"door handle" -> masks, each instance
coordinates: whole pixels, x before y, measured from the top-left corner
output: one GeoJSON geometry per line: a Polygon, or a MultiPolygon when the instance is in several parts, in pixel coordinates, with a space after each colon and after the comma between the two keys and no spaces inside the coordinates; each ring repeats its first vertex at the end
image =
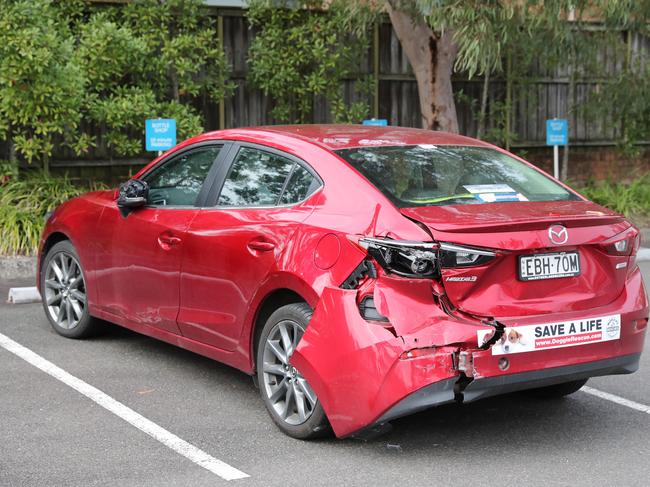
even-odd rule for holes
{"type": "Polygon", "coordinates": [[[275,248],[275,244],[273,242],[261,240],[253,240],[248,243],[248,248],[251,250],[264,252],[271,251],[275,248]]]}
{"type": "Polygon", "coordinates": [[[163,249],[168,249],[173,246],[180,244],[182,240],[181,238],[173,235],[167,234],[161,234],[158,238],[158,242],[163,249]]]}

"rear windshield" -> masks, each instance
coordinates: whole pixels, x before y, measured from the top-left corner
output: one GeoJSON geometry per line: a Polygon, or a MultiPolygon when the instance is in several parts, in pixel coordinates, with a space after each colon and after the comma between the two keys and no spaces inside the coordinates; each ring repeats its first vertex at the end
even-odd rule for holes
{"type": "Polygon", "coordinates": [[[555,201],[578,200],[578,196],[568,191],[543,174],[507,155],[493,149],[483,147],[418,145],[414,146],[394,146],[344,149],[335,152],[360,172],[399,207],[440,205],[477,204],[493,202],[526,201],[555,201]]]}

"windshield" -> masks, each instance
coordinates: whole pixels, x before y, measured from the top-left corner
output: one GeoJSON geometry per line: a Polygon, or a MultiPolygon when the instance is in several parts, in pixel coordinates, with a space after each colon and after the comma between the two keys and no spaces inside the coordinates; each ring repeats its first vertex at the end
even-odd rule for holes
{"type": "Polygon", "coordinates": [[[580,200],[577,196],[536,170],[507,155],[493,149],[483,147],[418,145],[414,146],[390,146],[339,150],[335,152],[352,165],[399,207],[463,204],[477,204],[493,202],[524,201],[555,201],[580,200]]]}

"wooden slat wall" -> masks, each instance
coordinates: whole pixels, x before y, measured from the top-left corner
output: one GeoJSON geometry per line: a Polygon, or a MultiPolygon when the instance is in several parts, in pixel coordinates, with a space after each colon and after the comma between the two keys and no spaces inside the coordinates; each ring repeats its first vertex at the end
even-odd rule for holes
{"type": "MultiPolygon", "coordinates": [[[[393,29],[388,22],[379,26],[378,46],[371,46],[366,57],[359,65],[359,76],[373,74],[374,49],[378,49],[378,116],[387,119],[391,125],[419,127],[421,123],[417,88],[411,69],[393,29]]],[[[222,11],[223,25],[223,42],[226,56],[232,68],[232,81],[235,86],[233,95],[223,101],[224,127],[254,126],[274,123],[270,116],[270,101],[247,81],[247,62],[248,48],[254,34],[241,11],[222,11]]],[[[568,99],[568,73],[565,66],[552,72],[537,69],[526,83],[515,85],[512,112],[513,129],[516,133],[514,146],[529,147],[545,145],[545,119],[555,117],[567,117],[568,99]]],[[[570,139],[573,146],[601,144],[605,145],[614,144],[621,128],[613,121],[605,118],[598,120],[586,116],[581,106],[599,86],[600,80],[579,79],[575,88],[576,110],[570,116],[570,139]]],[[[454,80],[455,91],[465,95],[456,103],[461,133],[472,136],[476,135],[478,113],[483,80],[479,76],[471,80],[458,75],[454,80]]],[[[204,115],[207,130],[220,129],[219,103],[206,102],[198,107],[204,115]]],[[[600,53],[600,61],[609,74],[622,70],[625,60],[608,48],[600,53]]],[[[489,109],[496,102],[505,102],[505,80],[496,78],[489,83],[489,109]]],[[[641,59],[641,53],[650,51],[650,39],[635,34],[631,39],[631,60],[641,59]]],[[[327,100],[315,96],[313,123],[331,122],[327,100]]],[[[93,159],[107,159],[107,152],[101,141],[101,133],[95,126],[88,129],[99,137],[98,147],[85,157],[91,166],[93,159]]],[[[363,96],[356,91],[354,80],[347,80],[342,83],[346,101],[354,101],[363,96]]],[[[62,166],[76,157],[69,151],[60,148],[52,159],[62,166]]],[[[494,127],[496,122],[488,110],[487,128],[494,127]]],[[[373,96],[369,96],[370,114],[374,113],[373,96]]]]}

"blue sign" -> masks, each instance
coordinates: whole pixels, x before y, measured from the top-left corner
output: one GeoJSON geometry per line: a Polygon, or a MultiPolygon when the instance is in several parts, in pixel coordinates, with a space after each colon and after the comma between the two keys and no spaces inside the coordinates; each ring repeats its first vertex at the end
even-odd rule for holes
{"type": "Polygon", "coordinates": [[[146,131],[146,151],[165,151],[172,148],[176,145],[176,119],[151,119],[146,121],[145,125],[146,131]]]}
{"type": "Polygon", "coordinates": [[[546,121],[546,145],[552,146],[557,145],[568,145],[568,121],[565,119],[550,119],[546,121]]]}
{"type": "Polygon", "coordinates": [[[385,119],[376,119],[372,118],[374,119],[369,119],[363,120],[362,125],[373,126],[387,126],[388,124],[387,120],[385,119]]]}

